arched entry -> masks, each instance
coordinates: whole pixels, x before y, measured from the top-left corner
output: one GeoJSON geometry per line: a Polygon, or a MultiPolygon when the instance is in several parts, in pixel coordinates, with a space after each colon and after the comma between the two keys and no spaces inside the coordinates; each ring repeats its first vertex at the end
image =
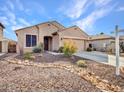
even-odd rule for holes
{"type": "Polygon", "coordinates": [[[11,41],[9,41],[8,44],[8,53],[16,53],[16,43],[11,41]]]}

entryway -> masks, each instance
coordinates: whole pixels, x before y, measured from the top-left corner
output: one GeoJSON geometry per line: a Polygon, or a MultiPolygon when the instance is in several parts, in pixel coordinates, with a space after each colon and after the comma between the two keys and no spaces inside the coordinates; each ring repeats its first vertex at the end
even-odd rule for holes
{"type": "Polygon", "coordinates": [[[51,49],[52,51],[52,37],[50,36],[45,36],[44,39],[44,50],[50,51],[51,49]]]}

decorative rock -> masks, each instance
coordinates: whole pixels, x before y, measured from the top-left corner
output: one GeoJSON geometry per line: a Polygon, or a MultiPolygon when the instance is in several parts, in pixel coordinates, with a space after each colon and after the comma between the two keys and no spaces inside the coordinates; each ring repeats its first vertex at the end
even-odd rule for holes
{"type": "Polygon", "coordinates": [[[30,61],[28,60],[23,61],[26,63],[27,63],[30,61]]]}

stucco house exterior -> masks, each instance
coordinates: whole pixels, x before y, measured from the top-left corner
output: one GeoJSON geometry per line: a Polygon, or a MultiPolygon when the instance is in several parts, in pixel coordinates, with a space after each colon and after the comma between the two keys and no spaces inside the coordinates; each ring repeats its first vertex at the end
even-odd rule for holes
{"type": "Polygon", "coordinates": [[[90,43],[91,45],[92,43],[93,48],[94,48],[98,51],[107,51],[112,50],[110,51],[115,51],[114,45],[115,39],[115,37],[109,35],[103,34],[100,34],[96,35],[92,35],[89,37],[90,43]]]}
{"type": "Polygon", "coordinates": [[[2,51],[2,53],[15,52],[16,52],[16,41],[9,39],[3,36],[4,30],[5,28],[1,22],[0,24],[0,54],[2,51]]]}
{"type": "MultiPolygon", "coordinates": [[[[97,35],[93,35],[89,36],[89,43],[92,44],[93,48],[95,48],[97,52],[98,51],[102,51],[105,52],[103,51],[108,52],[113,52],[114,54],[115,50],[115,37],[110,35],[104,34],[99,34],[97,35]]],[[[120,36],[120,42],[124,42],[124,36],[120,36]]]]}
{"type": "MultiPolygon", "coordinates": [[[[31,26],[19,29],[15,31],[18,39],[18,44],[17,53],[23,54],[24,53],[28,52],[32,52],[33,48],[41,43],[44,45],[44,50],[51,51],[56,51],[61,47],[63,46],[64,42],[70,40],[74,41],[76,46],[79,52],[80,51],[86,51],[89,46],[89,44],[92,44],[92,47],[95,48],[96,51],[115,52],[115,37],[113,36],[108,35],[104,34],[93,35],[89,35],[86,33],[81,29],[77,26],[65,27],[61,24],[56,21],[50,21],[46,22],[31,26]]],[[[121,36],[120,38],[120,42],[124,42],[124,36],[121,36]]]]}
{"type": "Polygon", "coordinates": [[[32,52],[32,49],[36,46],[41,43],[43,43],[44,47],[44,50],[53,51],[57,50],[61,47],[63,46],[64,41],[67,41],[71,39],[71,40],[75,42],[77,47],[78,51],[85,50],[86,50],[86,49],[88,45],[88,38],[89,36],[77,26],[68,27],[68,28],[65,27],[61,24],[56,21],[50,21],[42,23],[36,25],[20,29],[19,29],[15,31],[18,39],[18,50],[17,52],[19,53],[32,52]]]}

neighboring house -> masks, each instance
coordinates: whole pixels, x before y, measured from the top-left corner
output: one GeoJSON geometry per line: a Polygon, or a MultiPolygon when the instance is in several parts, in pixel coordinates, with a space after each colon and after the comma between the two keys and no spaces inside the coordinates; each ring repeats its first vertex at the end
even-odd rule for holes
{"type": "Polygon", "coordinates": [[[56,51],[57,50],[61,47],[63,46],[65,40],[66,41],[70,40],[74,41],[78,49],[78,51],[85,50],[86,50],[87,46],[88,42],[87,44],[88,38],[89,36],[77,26],[74,26],[67,28],[62,25],[56,21],[49,21],[51,22],[47,22],[43,23],[28,27],[20,29],[19,29],[15,31],[18,39],[18,50],[17,52],[22,54],[23,53],[28,52],[32,52],[32,49],[36,46],[41,43],[43,43],[44,47],[44,50],[52,51],[56,51]]]}
{"type": "Polygon", "coordinates": [[[91,35],[89,38],[91,45],[92,43],[93,48],[94,48],[98,51],[110,51],[108,50],[114,51],[115,50],[114,46],[115,38],[112,36],[104,34],[101,34],[97,35],[91,35]]]}
{"type": "MultiPolygon", "coordinates": [[[[93,35],[89,37],[89,43],[92,44],[93,48],[94,48],[98,51],[104,51],[111,52],[115,52],[115,37],[113,36],[108,35],[104,34],[100,34],[98,35],[93,35]]],[[[120,36],[120,42],[124,42],[124,36],[120,36]]]]}
{"type": "Polygon", "coordinates": [[[5,27],[4,27],[2,23],[0,23],[0,52],[6,53],[11,52],[16,52],[16,41],[14,41],[10,39],[4,37],[3,35],[5,27]]]}

